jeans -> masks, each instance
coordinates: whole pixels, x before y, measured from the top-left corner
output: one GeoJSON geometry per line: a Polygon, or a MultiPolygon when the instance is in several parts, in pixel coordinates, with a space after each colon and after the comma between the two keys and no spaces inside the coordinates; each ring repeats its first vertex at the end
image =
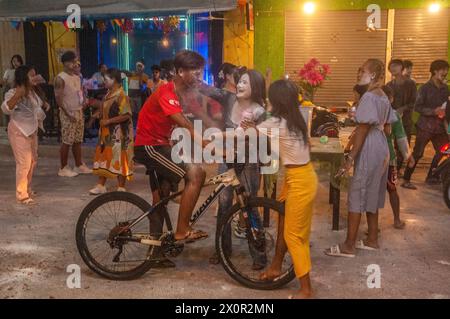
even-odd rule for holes
{"type": "MultiPolygon", "coordinates": [[[[260,181],[259,164],[246,164],[236,168],[236,173],[240,181],[250,195],[256,197],[260,186],[260,181]]],[[[232,187],[227,187],[221,194],[219,197],[218,222],[232,206],[234,196],[232,187]]],[[[255,264],[264,265],[267,263],[267,257],[265,251],[249,241],[249,249],[254,262],[255,264]]],[[[252,227],[262,232],[264,230],[261,219],[257,210],[256,209],[248,212],[252,227]]],[[[229,223],[224,235],[224,250],[231,254],[231,228],[229,223]]],[[[218,173],[222,174],[228,171],[227,164],[219,164],[218,173]]]]}

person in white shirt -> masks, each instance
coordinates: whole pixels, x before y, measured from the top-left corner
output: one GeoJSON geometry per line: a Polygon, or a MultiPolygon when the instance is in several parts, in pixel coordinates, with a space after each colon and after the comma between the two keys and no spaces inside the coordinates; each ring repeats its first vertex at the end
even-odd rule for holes
{"type": "Polygon", "coordinates": [[[4,102],[2,103],[1,108],[4,113],[10,115],[11,119],[8,126],[8,136],[14,155],[16,163],[16,198],[19,203],[28,204],[33,203],[31,186],[33,173],[34,168],[37,162],[37,154],[38,140],[37,136],[38,128],[42,127],[42,123],[45,118],[43,107],[48,111],[49,105],[41,100],[37,92],[33,80],[36,76],[35,70],[27,66],[19,66],[15,72],[15,86],[6,93],[4,102]]]}
{"type": "MultiPolygon", "coordinates": [[[[24,65],[23,58],[19,55],[14,55],[11,59],[11,66],[10,68],[6,70],[2,78],[0,78],[0,88],[2,88],[2,96],[4,97],[7,92],[14,87],[15,70],[20,66],[24,65]]],[[[4,115],[4,123],[8,124],[9,120],[9,116],[5,114],[4,115]]]]}
{"type": "Polygon", "coordinates": [[[64,71],[59,74],[55,80],[55,97],[60,110],[61,134],[62,143],[60,152],[61,166],[58,175],[62,177],[74,177],[80,174],[91,174],[92,170],[87,167],[82,161],[82,150],[81,145],[83,141],[84,129],[84,121],[83,108],[87,103],[82,89],[80,76],[77,73],[77,57],[75,53],[71,51],[67,51],[62,55],[61,60],[64,66],[64,71]],[[70,148],[72,148],[76,167],[72,170],[68,165],[68,159],[70,148]]]}
{"type": "Polygon", "coordinates": [[[94,90],[103,89],[105,88],[105,79],[106,73],[108,70],[108,68],[106,64],[102,63],[100,64],[99,65],[99,71],[93,74],[92,79],[93,82],[96,82],[96,84],[94,84],[94,90]]]}
{"type": "MultiPolygon", "coordinates": [[[[259,133],[279,139],[279,149],[272,148],[272,152],[278,153],[285,168],[285,179],[283,191],[279,200],[285,202],[285,215],[280,217],[275,255],[271,264],[265,272],[261,274],[261,279],[268,280],[276,280],[281,274],[281,270],[285,254],[289,250],[294,266],[295,274],[299,280],[301,288],[299,292],[289,298],[300,299],[311,298],[313,294],[310,279],[311,264],[309,239],[310,237],[314,202],[318,186],[318,178],[310,161],[309,136],[306,122],[301,113],[299,101],[299,92],[296,84],[288,80],[278,80],[271,85],[269,91],[269,98],[272,117],[256,126],[259,133]]],[[[254,121],[244,121],[242,128],[247,129],[255,126],[254,121]]]]}

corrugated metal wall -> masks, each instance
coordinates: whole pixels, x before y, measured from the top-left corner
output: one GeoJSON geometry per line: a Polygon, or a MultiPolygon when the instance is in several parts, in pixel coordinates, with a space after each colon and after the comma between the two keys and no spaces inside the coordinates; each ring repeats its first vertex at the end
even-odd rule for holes
{"type": "MultiPolygon", "coordinates": [[[[291,74],[298,71],[309,59],[314,57],[331,66],[332,73],[329,79],[319,91],[315,99],[316,105],[331,106],[345,106],[347,101],[353,100],[352,88],[355,84],[357,69],[369,58],[376,58],[386,61],[386,50],[387,32],[366,32],[368,14],[364,11],[319,11],[310,16],[306,16],[300,11],[295,12],[286,12],[285,51],[285,71],[291,74]]],[[[387,11],[382,11],[382,28],[387,28],[387,11]]]]}
{"type": "Polygon", "coordinates": [[[25,50],[24,39],[23,26],[21,23],[19,30],[14,29],[9,22],[0,22],[0,71],[2,76],[6,69],[10,68],[10,61],[12,56],[19,53],[25,60],[25,50]]]}
{"type": "MultiPolygon", "coordinates": [[[[24,38],[23,25],[20,26],[19,30],[14,29],[9,22],[0,22],[0,75],[2,78],[6,69],[10,68],[11,57],[16,54],[20,54],[25,60],[25,51],[24,38]]],[[[0,109],[0,125],[6,125],[6,123],[3,123],[5,119],[2,115],[0,109]]],[[[3,89],[0,89],[0,104],[3,100],[3,89]]]]}
{"type": "Polygon", "coordinates": [[[430,77],[429,67],[432,61],[438,59],[448,60],[448,41],[450,10],[442,10],[434,15],[423,9],[396,9],[395,13],[394,36],[393,57],[412,60],[414,64],[413,78],[419,83],[425,83],[430,77]]]}

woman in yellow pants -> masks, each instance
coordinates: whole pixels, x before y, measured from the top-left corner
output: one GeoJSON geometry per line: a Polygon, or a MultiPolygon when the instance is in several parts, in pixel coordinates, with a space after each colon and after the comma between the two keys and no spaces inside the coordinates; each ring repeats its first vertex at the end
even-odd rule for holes
{"type": "MultiPolygon", "coordinates": [[[[314,201],[317,191],[318,179],[310,160],[307,126],[300,112],[298,100],[299,93],[295,84],[287,80],[279,80],[271,85],[269,92],[269,99],[272,110],[272,117],[256,127],[259,133],[279,140],[279,150],[274,149],[272,144],[272,152],[278,152],[285,167],[285,183],[283,192],[280,199],[285,202],[285,217],[280,216],[278,233],[285,236],[278,236],[275,256],[269,269],[261,275],[262,279],[273,280],[280,275],[284,257],[288,249],[293,261],[296,275],[300,282],[301,288],[298,294],[293,298],[312,298],[312,291],[309,273],[311,269],[310,248],[309,240],[311,228],[314,201]]],[[[252,123],[244,123],[245,128],[251,127],[252,123]]]]}

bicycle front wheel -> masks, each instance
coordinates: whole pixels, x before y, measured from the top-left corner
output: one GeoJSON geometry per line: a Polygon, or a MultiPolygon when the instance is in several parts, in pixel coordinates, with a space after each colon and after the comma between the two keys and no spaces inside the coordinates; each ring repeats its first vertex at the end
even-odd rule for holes
{"type": "Polygon", "coordinates": [[[261,274],[270,264],[275,254],[276,245],[278,236],[278,229],[279,217],[284,215],[284,204],[274,200],[266,198],[249,198],[245,212],[238,204],[233,206],[220,220],[216,238],[216,246],[217,252],[223,266],[229,275],[235,280],[241,284],[252,289],[265,290],[271,290],[283,287],[294,279],[295,275],[292,261],[288,253],[285,255],[280,275],[272,280],[263,280],[260,278],[261,274]],[[255,215],[253,219],[258,219],[261,223],[261,233],[259,241],[263,242],[257,245],[247,238],[251,235],[247,225],[243,221],[244,213],[255,215]],[[255,262],[262,266],[255,269],[255,262]]]}

